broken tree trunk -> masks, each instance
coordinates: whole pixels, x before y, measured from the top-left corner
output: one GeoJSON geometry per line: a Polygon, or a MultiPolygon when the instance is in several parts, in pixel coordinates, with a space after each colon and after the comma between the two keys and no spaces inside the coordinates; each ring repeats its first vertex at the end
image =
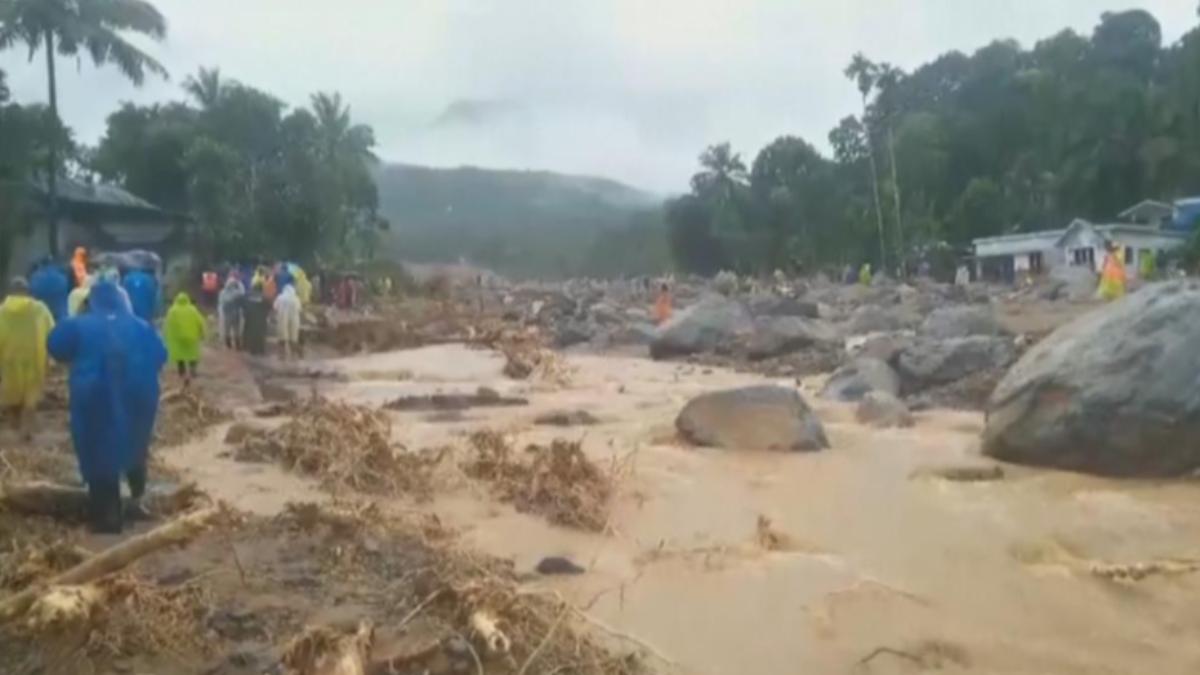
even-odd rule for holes
{"type": "Polygon", "coordinates": [[[144,534],[132,537],[95,555],[41,584],[36,584],[27,589],[0,601],[0,621],[8,621],[25,612],[36,599],[50,587],[80,585],[97,580],[120,570],[144,556],[170,546],[185,544],[208,528],[224,510],[219,507],[208,507],[180,517],[144,534]]]}
{"type": "MultiPolygon", "coordinates": [[[[42,515],[64,520],[78,521],[84,518],[87,505],[87,492],[83,488],[47,482],[27,482],[0,486],[0,505],[14,512],[29,515],[42,515]]],[[[189,508],[203,494],[194,483],[186,483],[170,493],[148,493],[143,500],[143,505],[151,514],[169,516],[189,508]]]]}

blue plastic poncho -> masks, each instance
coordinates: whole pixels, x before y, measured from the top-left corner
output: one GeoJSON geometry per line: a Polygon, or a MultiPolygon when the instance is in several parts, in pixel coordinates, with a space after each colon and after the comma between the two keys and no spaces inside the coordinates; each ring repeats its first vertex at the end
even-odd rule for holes
{"type": "Polygon", "coordinates": [[[141,269],[135,269],[126,274],[123,285],[130,299],[132,310],[137,317],[149,322],[153,321],[157,313],[159,291],[157,282],[153,275],[141,269]]]}
{"type": "Polygon", "coordinates": [[[118,287],[109,282],[99,282],[89,293],[89,311],[60,323],[49,335],[48,350],[55,359],[70,365],[69,386],[71,436],[82,476],[89,483],[95,480],[117,480],[124,471],[145,461],[158,407],[159,389],[158,374],[166,359],[166,349],[150,324],[133,316],[126,308],[118,287]]]}
{"type": "Polygon", "coordinates": [[[55,321],[61,321],[67,317],[67,300],[70,289],[67,275],[61,267],[55,264],[46,264],[34,271],[29,280],[29,289],[32,296],[42,302],[50,311],[55,321]]]}

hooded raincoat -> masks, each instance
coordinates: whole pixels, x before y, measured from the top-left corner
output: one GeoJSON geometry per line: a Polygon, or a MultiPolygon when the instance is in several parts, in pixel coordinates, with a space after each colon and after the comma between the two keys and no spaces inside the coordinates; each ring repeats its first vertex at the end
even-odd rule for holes
{"type": "Polygon", "coordinates": [[[29,286],[31,295],[43,303],[48,309],[55,320],[60,321],[67,317],[69,288],[70,284],[66,275],[62,268],[56,264],[46,264],[34,271],[29,280],[29,286]]]}
{"type": "Polygon", "coordinates": [[[158,283],[152,274],[140,269],[131,271],[124,277],[123,286],[129,298],[134,315],[148,322],[152,322],[157,312],[158,296],[158,283]]]}
{"type": "Polygon", "coordinates": [[[163,327],[163,333],[170,361],[174,363],[182,362],[187,363],[199,361],[203,341],[206,334],[206,322],[204,317],[192,303],[186,292],[180,292],[175,298],[173,305],[166,315],[163,327]]]}
{"type": "Polygon", "coordinates": [[[32,297],[21,295],[9,295],[0,306],[0,406],[33,408],[40,399],[45,381],[47,364],[46,341],[54,323],[51,313],[43,303],[32,297]]]}
{"type": "Polygon", "coordinates": [[[289,343],[298,343],[300,333],[301,303],[294,286],[290,285],[285,287],[273,304],[280,339],[289,343]]]}
{"type": "Polygon", "coordinates": [[[126,308],[117,287],[109,282],[100,282],[89,293],[89,311],[55,326],[48,339],[48,351],[55,359],[70,365],[69,386],[71,436],[82,476],[86,482],[118,480],[123,472],[145,461],[157,411],[159,394],[159,371],[167,359],[163,343],[149,324],[133,316],[126,308]]]}

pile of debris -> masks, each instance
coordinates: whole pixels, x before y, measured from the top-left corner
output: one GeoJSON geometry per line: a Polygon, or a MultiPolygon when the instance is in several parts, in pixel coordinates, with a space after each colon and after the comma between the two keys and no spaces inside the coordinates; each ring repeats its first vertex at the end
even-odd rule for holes
{"type": "MultiPolygon", "coordinates": [[[[583,623],[610,630],[552,592],[536,593],[521,589],[510,562],[458,549],[449,535],[437,525],[382,517],[374,506],[301,504],[292,506],[272,522],[269,537],[307,538],[318,543],[317,550],[324,552],[320,578],[326,581],[353,576],[361,592],[383,602],[368,602],[363,616],[353,623],[306,625],[283,646],[278,662],[280,672],[302,675],[333,673],[418,673],[494,672],[498,673],[579,672],[620,675],[649,672],[637,653],[616,654],[580,628],[583,623]]],[[[611,631],[613,638],[628,640],[624,636],[611,631]]]]}
{"type": "Polygon", "coordinates": [[[229,420],[232,416],[229,412],[206,401],[200,393],[193,389],[185,389],[166,393],[162,396],[155,428],[154,446],[159,447],[174,447],[200,437],[211,427],[229,420]]]}
{"type": "Polygon", "coordinates": [[[610,507],[615,488],[615,471],[604,472],[582,452],[581,443],[556,438],[549,446],[529,445],[525,450],[526,458],[521,459],[503,436],[493,431],[481,431],[472,435],[470,442],[475,455],[462,466],[470,477],[489,483],[493,491],[502,501],[513,504],[518,511],[540,514],[552,523],[601,533],[607,528],[610,507]]]}
{"type": "Polygon", "coordinates": [[[431,497],[431,474],[444,455],[444,450],[413,453],[391,440],[392,430],[391,420],[385,412],[367,407],[318,397],[308,399],[294,408],[288,421],[272,429],[235,425],[227,436],[226,441],[237,446],[234,459],[252,462],[277,461],[289,470],[319,479],[325,487],[335,493],[410,494],[418,498],[431,497]]]}

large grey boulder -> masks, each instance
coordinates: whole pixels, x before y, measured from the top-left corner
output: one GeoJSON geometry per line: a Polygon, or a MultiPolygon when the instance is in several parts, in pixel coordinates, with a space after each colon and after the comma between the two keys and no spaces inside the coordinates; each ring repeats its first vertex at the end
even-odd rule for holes
{"type": "Polygon", "coordinates": [[[911,427],[914,423],[914,418],[905,403],[892,394],[881,391],[870,391],[859,402],[855,412],[857,422],[879,428],[911,427]]]}
{"type": "Polygon", "coordinates": [[[747,304],[751,312],[757,316],[792,317],[801,317],[813,319],[819,318],[820,314],[819,303],[813,300],[803,299],[770,293],[751,295],[747,300],[747,304]]]}
{"type": "Polygon", "coordinates": [[[1016,354],[1015,346],[1010,338],[977,335],[968,337],[945,339],[919,339],[899,353],[896,360],[904,391],[910,393],[920,391],[929,387],[953,382],[979,372],[1005,368],[1015,360],[1016,354]]]}
{"type": "Polygon", "coordinates": [[[884,306],[876,304],[866,304],[857,308],[850,317],[847,327],[848,333],[857,335],[880,332],[892,332],[914,327],[920,319],[914,314],[896,306],[884,306]]]}
{"type": "Polygon", "coordinates": [[[894,395],[898,394],[900,390],[899,376],[888,364],[876,358],[860,357],[844,365],[834,372],[825,385],[820,395],[824,398],[842,401],[859,401],[869,392],[879,391],[894,395]]]}
{"type": "Polygon", "coordinates": [[[1086,267],[1061,265],[1051,268],[1047,285],[1042,294],[1043,298],[1049,300],[1066,300],[1072,302],[1086,302],[1094,297],[1098,283],[1098,275],[1092,270],[1086,267]]]}
{"type": "Polygon", "coordinates": [[[1027,352],[997,386],[989,402],[984,441],[984,453],[1003,460],[1120,476],[1171,476],[1189,474],[1200,468],[1200,282],[1185,280],[1152,285],[1063,326],[1027,352]]]}
{"type": "Polygon", "coordinates": [[[718,296],[710,296],[679,312],[670,320],[660,327],[650,346],[651,356],[656,359],[706,352],[726,351],[740,339],[752,333],[754,328],[753,320],[748,310],[739,302],[718,296]]]}
{"type": "Polygon", "coordinates": [[[693,399],[684,407],[676,420],[676,427],[683,437],[697,445],[730,449],[809,451],[824,449],[829,446],[822,424],[798,392],[792,389],[763,385],[708,393],[693,399]]]}
{"type": "Polygon", "coordinates": [[[746,347],[747,355],[752,359],[760,360],[793,352],[810,347],[837,344],[840,340],[840,335],[831,325],[818,319],[809,319],[796,316],[761,317],[754,322],[754,332],[750,337],[746,347]]]}
{"type": "Polygon", "coordinates": [[[1005,333],[989,307],[973,305],[938,307],[928,315],[919,330],[920,336],[935,339],[961,338],[976,335],[995,336],[1005,333]]]}

